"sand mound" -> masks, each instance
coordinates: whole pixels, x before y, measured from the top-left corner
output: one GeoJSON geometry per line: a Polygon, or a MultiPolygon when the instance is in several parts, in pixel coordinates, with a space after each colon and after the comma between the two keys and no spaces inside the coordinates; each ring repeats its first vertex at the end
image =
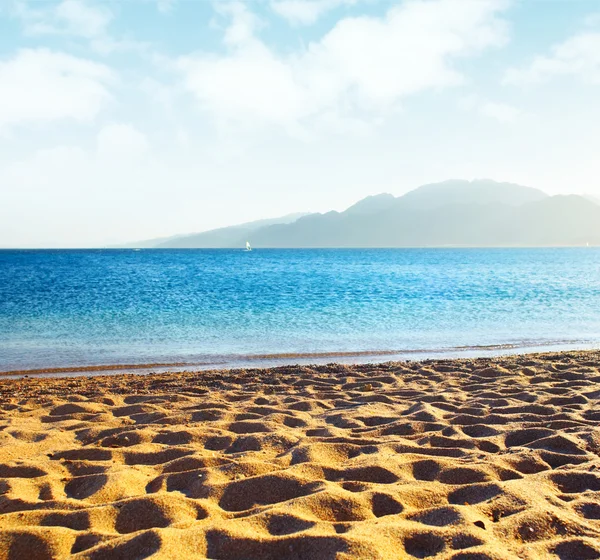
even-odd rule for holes
{"type": "Polygon", "coordinates": [[[392,363],[378,365],[293,367],[275,369],[67,379],[17,379],[0,381],[0,559],[91,558],[204,558],[242,560],[263,559],[373,559],[432,558],[442,560],[546,559],[577,560],[600,558],[600,354],[587,352],[491,359],[392,363]]]}

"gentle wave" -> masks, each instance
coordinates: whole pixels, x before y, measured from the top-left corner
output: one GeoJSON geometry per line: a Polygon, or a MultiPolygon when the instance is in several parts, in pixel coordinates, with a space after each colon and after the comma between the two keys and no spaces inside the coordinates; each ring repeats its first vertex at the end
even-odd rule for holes
{"type": "Polygon", "coordinates": [[[378,350],[351,352],[291,353],[285,353],[215,356],[212,360],[191,362],[116,364],[87,365],[52,368],[41,368],[5,371],[0,371],[0,377],[57,377],[72,376],[117,375],[123,373],[145,374],[170,371],[174,372],[192,369],[200,370],[217,369],[235,369],[243,367],[272,367],[289,365],[330,363],[331,360],[346,363],[367,363],[385,358],[390,358],[384,361],[404,361],[415,357],[419,359],[438,358],[477,357],[538,352],[551,350],[558,351],[600,349],[600,343],[590,340],[546,340],[538,341],[529,340],[512,343],[424,349],[378,350]]]}

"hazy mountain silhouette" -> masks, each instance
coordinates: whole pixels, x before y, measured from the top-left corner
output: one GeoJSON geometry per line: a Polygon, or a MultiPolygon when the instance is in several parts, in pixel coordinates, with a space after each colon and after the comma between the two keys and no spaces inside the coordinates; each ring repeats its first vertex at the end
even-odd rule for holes
{"type": "Polygon", "coordinates": [[[120,248],[227,248],[244,247],[249,235],[264,227],[276,224],[285,224],[293,222],[299,218],[308,214],[304,213],[294,213],[282,217],[270,219],[264,219],[192,234],[183,234],[167,237],[135,242],[121,245],[120,248]]]}
{"type": "Polygon", "coordinates": [[[498,183],[490,180],[466,181],[453,180],[421,187],[402,196],[381,195],[364,199],[345,211],[309,215],[287,225],[275,225],[258,230],[251,236],[254,247],[422,247],[465,246],[542,246],[600,244],[600,206],[581,196],[557,196],[551,197],[539,190],[508,183],[498,183]]]}
{"type": "Polygon", "coordinates": [[[187,234],[179,234],[177,235],[150,239],[148,240],[138,241],[126,243],[111,246],[108,248],[155,248],[159,246],[163,243],[171,242],[181,238],[187,237],[187,234]]]}
{"type": "Polygon", "coordinates": [[[582,197],[596,204],[600,205],[600,198],[597,197],[592,195],[584,194],[583,193],[582,197]]]}
{"type": "Polygon", "coordinates": [[[371,214],[386,210],[393,204],[396,199],[393,195],[386,193],[377,195],[369,196],[359,201],[347,209],[345,213],[349,215],[360,215],[371,214]]]}
{"type": "Polygon", "coordinates": [[[397,199],[401,205],[410,205],[415,209],[431,209],[458,203],[465,204],[505,204],[511,206],[519,206],[527,203],[541,200],[549,196],[540,190],[510,183],[501,183],[485,179],[476,181],[452,180],[439,183],[425,185],[407,193],[397,199]]]}
{"type": "MultiPolygon", "coordinates": [[[[369,196],[341,212],[332,211],[324,214],[292,215],[272,220],[262,220],[196,234],[151,241],[153,247],[174,248],[243,247],[248,239],[255,248],[368,247],[529,246],[600,245],[600,206],[586,196],[550,196],[539,190],[509,183],[500,183],[488,180],[464,181],[453,180],[423,186],[398,197],[388,194],[369,196]]],[[[130,247],[150,246],[139,244],[130,247]]]]}

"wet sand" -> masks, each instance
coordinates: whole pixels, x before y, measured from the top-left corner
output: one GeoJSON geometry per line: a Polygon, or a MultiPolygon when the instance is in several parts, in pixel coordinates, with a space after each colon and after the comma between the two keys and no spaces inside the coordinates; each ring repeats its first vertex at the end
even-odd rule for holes
{"type": "Polygon", "coordinates": [[[585,560],[600,556],[600,352],[588,351],[506,357],[356,365],[296,366],[261,369],[47,379],[7,379],[0,382],[0,558],[91,558],[334,559],[400,559],[424,558],[464,560],[537,559],[585,560]]]}

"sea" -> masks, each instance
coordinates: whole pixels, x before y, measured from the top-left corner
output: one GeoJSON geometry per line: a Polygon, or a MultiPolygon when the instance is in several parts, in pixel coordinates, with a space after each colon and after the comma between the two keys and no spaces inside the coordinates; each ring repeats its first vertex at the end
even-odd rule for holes
{"type": "Polygon", "coordinates": [[[106,372],[122,371],[114,365],[145,371],[339,362],[361,362],[434,357],[477,356],[534,351],[600,348],[600,248],[528,248],[524,249],[360,249],[150,250],[0,250],[0,372],[58,369],[75,372],[94,366],[106,372]]]}

